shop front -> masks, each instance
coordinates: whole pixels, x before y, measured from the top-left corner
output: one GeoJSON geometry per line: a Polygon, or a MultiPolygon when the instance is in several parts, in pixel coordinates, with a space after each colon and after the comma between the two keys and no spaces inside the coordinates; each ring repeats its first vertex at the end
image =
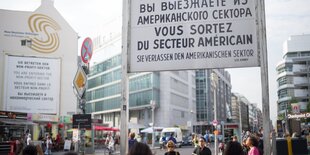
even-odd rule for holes
{"type": "Polygon", "coordinates": [[[35,125],[33,125],[33,140],[36,141],[40,141],[45,139],[47,135],[49,135],[53,138],[51,139],[56,139],[57,135],[58,135],[59,121],[59,117],[56,115],[38,114],[28,114],[27,116],[27,120],[35,123],[35,125]]]}
{"type": "Polygon", "coordinates": [[[32,121],[28,121],[27,118],[27,113],[23,113],[6,111],[0,111],[0,154],[10,152],[12,144],[13,145],[14,145],[13,149],[15,152],[17,148],[15,144],[16,140],[20,141],[24,146],[25,144],[23,143],[27,140],[25,140],[25,135],[29,133],[31,134],[32,132],[32,126],[36,125],[32,121]]]}
{"type": "Polygon", "coordinates": [[[71,132],[72,126],[72,116],[60,116],[59,132],[60,133],[62,133],[64,139],[65,138],[72,139],[72,130],[71,132]]]}

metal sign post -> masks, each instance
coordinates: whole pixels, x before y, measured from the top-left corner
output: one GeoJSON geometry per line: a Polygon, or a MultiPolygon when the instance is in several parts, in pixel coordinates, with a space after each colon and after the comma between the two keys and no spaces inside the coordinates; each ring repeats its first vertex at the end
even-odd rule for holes
{"type": "Polygon", "coordinates": [[[129,107],[128,100],[129,96],[128,89],[128,81],[129,81],[127,72],[128,72],[127,60],[128,58],[127,54],[129,49],[128,38],[130,38],[130,35],[128,31],[128,28],[130,24],[129,16],[130,12],[130,2],[127,0],[123,0],[123,11],[122,15],[123,20],[122,31],[122,52],[121,56],[122,60],[122,70],[121,74],[122,74],[121,86],[122,90],[121,97],[121,105],[120,109],[121,113],[121,128],[120,137],[120,154],[123,155],[127,154],[128,150],[128,135],[127,137],[128,129],[128,121],[129,107]]]}
{"type": "Polygon", "coordinates": [[[261,63],[261,74],[262,94],[262,101],[263,121],[263,130],[264,150],[264,154],[269,155],[271,154],[270,135],[270,117],[269,96],[269,92],[268,71],[268,64],[267,51],[266,32],[265,11],[265,4],[264,0],[262,1],[258,1],[258,11],[259,9],[258,16],[258,21],[260,33],[259,32],[260,40],[260,46],[259,46],[261,53],[260,61],[261,63]]]}

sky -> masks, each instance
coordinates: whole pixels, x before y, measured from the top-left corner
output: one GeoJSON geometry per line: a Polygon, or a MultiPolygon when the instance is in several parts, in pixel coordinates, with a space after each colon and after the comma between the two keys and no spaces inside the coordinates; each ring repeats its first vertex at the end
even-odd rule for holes
{"type": "MultiPolygon", "coordinates": [[[[289,36],[294,35],[310,34],[310,0],[265,0],[266,19],[267,39],[269,87],[269,93],[270,115],[272,120],[275,121],[277,113],[277,80],[276,66],[279,61],[281,61],[283,54],[283,42],[289,38],[289,36]]],[[[122,0],[54,0],[54,6],[64,18],[79,35],[81,38],[94,37],[100,32],[108,31],[105,26],[116,18],[120,18],[122,14],[122,0]]],[[[267,91],[261,89],[261,79],[260,68],[256,67],[250,68],[243,68],[227,69],[231,75],[232,92],[237,92],[244,95],[251,103],[257,103],[258,107],[262,110],[262,91],[267,91]]],[[[0,5],[0,9],[27,11],[34,11],[40,4],[42,0],[1,0],[0,5]]]]}

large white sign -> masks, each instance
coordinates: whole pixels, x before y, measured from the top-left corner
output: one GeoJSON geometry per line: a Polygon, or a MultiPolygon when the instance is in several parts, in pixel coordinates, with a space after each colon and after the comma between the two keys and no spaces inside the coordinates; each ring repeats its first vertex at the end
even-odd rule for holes
{"type": "Polygon", "coordinates": [[[60,59],[42,58],[33,57],[15,56],[7,56],[6,62],[5,79],[5,83],[6,93],[4,103],[7,111],[11,111],[31,113],[43,113],[56,114],[60,99],[60,59]]]}
{"type": "Polygon", "coordinates": [[[130,30],[129,38],[130,47],[129,58],[129,72],[147,71],[168,70],[211,68],[248,67],[259,66],[258,51],[258,40],[256,20],[255,0],[146,0],[131,0],[130,30]]]}

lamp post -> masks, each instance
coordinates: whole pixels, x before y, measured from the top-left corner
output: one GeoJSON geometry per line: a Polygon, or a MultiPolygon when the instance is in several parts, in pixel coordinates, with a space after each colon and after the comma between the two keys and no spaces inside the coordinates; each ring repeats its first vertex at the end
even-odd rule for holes
{"type": "Polygon", "coordinates": [[[152,136],[152,147],[154,150],[155,136],[155,132],[154,128],[155,124],[155,119],[154,121],[155,118],[154,117],[155,113],[154,115],[155,112],[156,104],[154,100],[151,100],[150,103],[152,110],[152,131],[153,129],[152,136]]]}
{"type": "Polygon", "coordinates": [[[241,110],[242,106],[241,103],[240,96],[237,96],[237,101],[239,105],[239,138],[241,143],[242,141],[242,120],[241,116],[242,108],[241,110]]]}
{"type": "Polygon", "coordinates": [[[190,115],[191,119],[190,117],[191,123],[191,135],[194,131],[193,132],[194,128],[194,126],[193,128],[194,124],[194,119],[193,118],[194,114],[194,110],[190,110],[191,116],[190,115]]]}
{"type": "MultiPolygon", "coordinates": [[[[214,89],[214,121],[217,121],[217,110],[216,95],[216,90],[218,89],[216,89],[218,81],[218,76],[214,73],[212,73],[211,76],[214,89]]],[[[215,148],[215,155],[219,154],[218,153],[218,143],[217,134],[214,134],[215,140],[214,138],[215,146],[214,144],[215,148]]],[[[215,125],[215,129],[217,130],[217,125],[215,125]]]]}

